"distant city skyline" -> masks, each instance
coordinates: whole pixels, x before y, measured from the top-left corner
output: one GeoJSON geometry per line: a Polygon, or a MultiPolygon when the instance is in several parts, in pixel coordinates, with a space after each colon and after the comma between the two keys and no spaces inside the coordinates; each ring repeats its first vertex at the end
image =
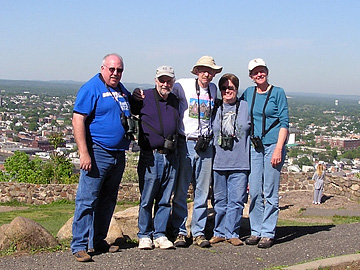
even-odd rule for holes
{"type": "Polygon", "coordinates": [[[192,77],[191,68],[202,55],[210,55],[214,57],[217,64],[223,66],[223,72],[212,81],[216,84],[224,73],[235,73],[240,79],[240,89],[253,85],[248,75],[247,67],[249,60],[259,57],[265,59],[270,71],[270,83],[284,88],[287,94],[294,92],[359,95],[360,76],[360,46],[358,10],[360,10],[360,0],[310,0],[298,1],[276,0],[272,1],[260,0],[256,2],[241,0],[207,1],[209,2],[184,0],[180,2],[153,0],[115,1],[108,3],[92,0],[36,1],[14,0],[3,3],[0,12],[0,79],[19,80],[39,80],[43,81],[60,80],[86,81],[100,70],[102,57],[108,53],[116,52],[123,56],[125,65],[122,81],[126,83],[153,84],[155,69],[161,65],[172,65],[177,78],[192,77]]]}

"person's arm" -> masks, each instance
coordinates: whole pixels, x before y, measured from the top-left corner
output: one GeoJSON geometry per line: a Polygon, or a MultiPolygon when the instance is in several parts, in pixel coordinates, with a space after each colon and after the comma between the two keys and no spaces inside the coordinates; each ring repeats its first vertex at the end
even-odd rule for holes
{"type": "Polygon", "coordinates": [[[73,127],[74,136],[76,143],[77,144],[80,157],[80,169],[82,169],[86,171],[90,171],[91,169],[91,158],[89,154],[86,142],[86,136],[85,121],[87,117],[87,115],[81,114],[74,112],[72,121],[73,127]]]}
{"type": "Polygon", "coordinates": [[[277,143],[271,159],[271,163],[273,167],[275,167],[282,162],[282,150],[285,143],[287,139],[288,135],[288,129],[286,128],[280,128],[277,143]]]}

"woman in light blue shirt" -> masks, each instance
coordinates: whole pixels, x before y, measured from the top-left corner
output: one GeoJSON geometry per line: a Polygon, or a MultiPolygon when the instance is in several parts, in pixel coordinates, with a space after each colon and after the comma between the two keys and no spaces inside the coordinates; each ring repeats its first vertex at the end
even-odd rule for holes
{"type": "Polygon", "coordinates": [[[211,245],[226,240],[234,246],[238,246],[243,244],[239,237],[240,226],[244,205],[247,199],[247,192],[248,178],[250,167],[250,159],[249,155],[250,143],[249,137],[250,125],[250,120],[248,110],[248,103],[237,98],[239,84],[239,80],[234,74],[224,74],[219,81],[219,87],[222,99],[216,102],[217,106],[216,114],[213,125],[215,152],[213,167],[214,184],[213,185],[215,218],[214,235],[210,240],[211,245]]]}
{"type": "Polygon", "coordinates": [[[252,143],[250,152],[251,160],[251,170],[249,178],[249,185],[250,201],[249,214],[251,230],[251,236],[244,242],[249,245],[258,245],[259,248],[270,248],[274,242],[275,232],[279,209],[279,193],[280,174],[285,156],[285,145],[288,134],[289,121],[287,99],[283,89],[269,84],[268,79],[269,71],[263,59],[258,58],[250,61],[248,68],[250,77],[256,85],[248,88],[244,91],[243,96],[244,100],[248,102],[251,121],[250,135],[252,143]]]}

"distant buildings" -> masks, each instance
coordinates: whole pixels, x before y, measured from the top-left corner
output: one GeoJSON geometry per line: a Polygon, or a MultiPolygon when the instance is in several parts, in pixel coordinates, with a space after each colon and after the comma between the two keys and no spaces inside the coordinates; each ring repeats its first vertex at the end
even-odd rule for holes
{"type": "Polygon", "coordinates": [[[317,144],[320,143],[324,142],[328,142],[330,146],[332,149],[335,148],[342,149],[346,151],[358,148],[360,145],[360,139],[355,139],[345,138],[326,136],[315,136],[315,140],[317,144]]]}

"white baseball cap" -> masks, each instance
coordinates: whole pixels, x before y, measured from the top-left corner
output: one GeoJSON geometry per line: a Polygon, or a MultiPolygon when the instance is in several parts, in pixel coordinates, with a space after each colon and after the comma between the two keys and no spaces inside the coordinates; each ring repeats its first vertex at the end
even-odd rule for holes
{"type": "Polygon", "coordinates": [[[254,68],[255,68],[259,66],[267,67],[265,61],[263,59],[259,58],[254,58],[256,59],[251,60],[248,65],[248,69],[250,73],[254,68]]]}

